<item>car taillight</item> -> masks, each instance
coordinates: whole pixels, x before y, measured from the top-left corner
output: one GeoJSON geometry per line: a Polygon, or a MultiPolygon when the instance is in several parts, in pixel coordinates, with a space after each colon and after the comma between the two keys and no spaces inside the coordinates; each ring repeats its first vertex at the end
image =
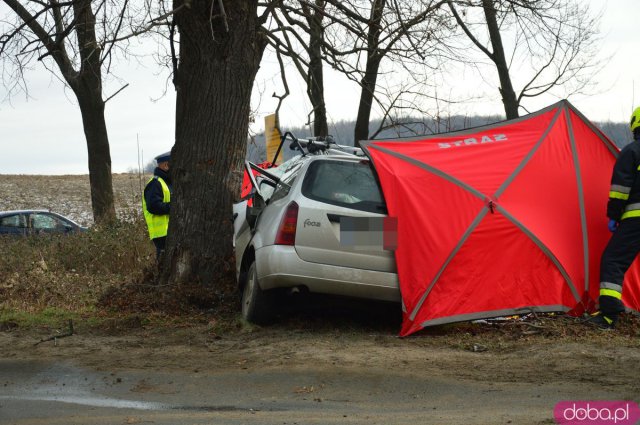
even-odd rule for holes
{"type": "Polygon", "coordinates": [[[295,245],[296,229],[297,225],[298,211],[299,208],[297,202],[291,202],[288,206],[281,220],[275,240],[275,245],[295,245]]]}

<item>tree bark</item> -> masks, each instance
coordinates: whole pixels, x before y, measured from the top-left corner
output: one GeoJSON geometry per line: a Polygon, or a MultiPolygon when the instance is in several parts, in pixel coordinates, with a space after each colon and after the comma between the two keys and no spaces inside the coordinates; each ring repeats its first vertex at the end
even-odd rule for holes
{"type": "Polygon", "coordinates": [[[361,81],[361,93],[357,117],[355,125],[354,140],[354,146],[359,146],[359,142],[363,140],[367,140],[369,136],[369,124],[371,112],[376,85],[379,67],[381,58],[377,57],[369,57],[367,60],[365,75],[361,81]]]}
{"type": "Polygon", "coordinates": [[[500,91],[507,119],[513,119],[519,117],[519,105],[510,77],[508,65],[506,60],[499,27],[497,21],[494,0],[483,0],[483,6],[493,51],[492,55],[492,59],[496,66],[499,75],[500,85],[500,91]]]}
{"type": "Polygon", "coordinates": [[[89,87],[75,92],[79,103],[87,147],[91,198],[94,218],[95,223],[109,223],[116,219],[114,203],[111,168],[110,148],[104,113],[104,103],[101,97],[97,97],[91,93],[97,91],[101,94],[101,87],[95,87],[95,82],[89,87]]]}
{"type": "Polygon", "coordinates": [[[87,146],[91,196],[94,219],[95,223],[104,223],[116,220],[112,183],[110,149],[104,113],[105,104],[102,96],[101,57],[101,50],[97,42],[95,30],[96,18],[92,8],[92,0],[77,0],[73,5],[76,22],[76,31],[81,61],[79,72],[64,76],[77,96],[80,107],[87,146]]]}
{"type": "Polygon", "coordinates": [[[354,136],[354,145],[358,147],[361,140],[367,140],[369,135],[369,123],[379,68],[383,55],[379,50],[380,45],[379,40],[381,32],[381,21],[386,4],[386,0],[375,0],[372,6],[370,24],[369,22],[367,60],[366,65],[365,74],[361,82],[361,94],[355,127],[354,136]]]}
{"type": "MultiPolygon", "coordinates": [[[[224,1],[224,11],[219,8],[221,2],[208,0],[192,0],[175,14],[175,20],[180,33],[179,61],[175,79],[177,93],[175,146],[172,150],[171,174],[173,179],[173,193],[166,252],[163,259],[161,281],[174,284],[195,283],[225,287],[235,287],[235,266],[233,245],[232,203],[239,193],[248,132],[251,93],[253,84],[266,43],[264,36],[259,33],[257,17],[257,0],[224,1]]],[[[184,0],[174,0],[174,9],[180,9],[184,0]]]]}
{"type": "MultiPolygon", "coordinates": [[[[314,117],[314,136],[324,137],[328,135],[327,113],[324,98],[324,89],[323,72],[322,53],[321,48],[324,36],[324,30],[322,25],[323,15],[315,9],[313,13],[308,19],[310,31],[309,55],[310,57],[309,63],[308,82],[308,95],[313,107],[314,117]]],[[[316,7],[323,10],[325,5],[325,0],[316,0],[316,7]]]]}

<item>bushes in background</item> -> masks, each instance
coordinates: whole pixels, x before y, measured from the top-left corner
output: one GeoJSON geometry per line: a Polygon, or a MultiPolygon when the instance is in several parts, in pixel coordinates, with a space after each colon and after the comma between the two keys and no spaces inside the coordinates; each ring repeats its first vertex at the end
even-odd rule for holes
{"type": "Polygon", "coordinates": [[[78,312],[94,309],[97,301],[105,290],[110,286],[139,281],[146,272],[155,265],[155,252],[152,244],[149,240],[144,221],[120,221],[109,227],[93,228],[85,233],[66,235],[44,235],[29,237],[14,237],[4,236],[0,238],[0,307],[25,311],[41,311],[47,308],[59,308],[78,312]]]}

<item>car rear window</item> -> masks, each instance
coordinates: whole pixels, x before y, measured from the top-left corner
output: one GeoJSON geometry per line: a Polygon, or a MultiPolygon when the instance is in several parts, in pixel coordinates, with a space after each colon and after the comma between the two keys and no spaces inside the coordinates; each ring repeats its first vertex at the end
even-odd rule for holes
{"type": "Polygon", "coordinates": [[[24,216],[16,214],[17,215],[6,216],[0,218],[0,227],[5,227],[26,228],[26,222],[24,216]]]}
{"type": "Polygon", "coordinates": [[[291,175],[286,175],[277,185],[275,189],[269,199],[269,202],[274,202],[287,196],[289,192],[297,177],[297,174],[293,174],[291,175]]]}
{"type": "Polygon", "coordinates": [[[386,208],[382,194],[372,170],[368,162],[364,161],[359,162],[323,160],[311,162],[302,185],[302,194],[311,199],[330,204],[348,208],[377,213],[387,213],[386,208]]]}

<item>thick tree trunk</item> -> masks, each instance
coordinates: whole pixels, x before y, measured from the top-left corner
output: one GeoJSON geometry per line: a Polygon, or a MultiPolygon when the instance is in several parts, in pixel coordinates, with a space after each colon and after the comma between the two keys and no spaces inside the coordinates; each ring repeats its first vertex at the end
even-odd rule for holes
{"type": "Polygon", "coordinates": [[[508,65],[505,57],[504,48],[502,43],[500,30],[497,21],[494,0],[483,0],[483,6],[493,51],[492,59],[496,65],[499,76],[500,84],[500,89],[507,119],[513,119],[519,117],[519,104],[510,78],[508,65]]]}
{"type": "Polygon", "coordinates": [[[381,31],[381,21],[386,4],[386,0],[375,0],[373,3],[370,17],[367,44],[367,58],[365,74],[361,82],[361,94],[355,127],[354,136],[354,145],[358,147],[361,140],[367,140],[369,136],[369,124],[379,68],[383,55],[378,49],[380,48],[379,42],[381,31]]]}
{"type": "MultiPolygon", "coordinates": [[[[178,284],[187,283],[200,283],[206,285],[231,285],[235,279],[232,214],[232,203],[239,193],[248,132],[251,91],[265,45],[264,39],[258,32],[257,1],[247,0],[224,1],[225,12],[219,9],[220,2],[208,0],[191,0],[188,7],[181,8],[174,16],[180,33],[180,47],[179,62],[175,79],[177,93],[176,106],[176,139],[172,154],[171,172],[173,180],[173,192],[167,248],[162,266],[162,281],[178,284]]],[[[174,10],[181,7],[183,0],[174,0],[174,10]]]]}
{"type": "MultiPolygon", "coordinates": [[[[322,24],[323,16],[320,12],[315,11],[312,16],[308,18],[310,30],[309,57],[310,55],[308,78],[308,95],[313,107],[314,117],[314,136],[319,136],[323,137],[328,135],[328,128],[326,107],[324,99],[324,87],[322,57],[321,46],[324,38],[323,34],[324,30],[322,24]]],[[[316,0],[316,7],[322,9],[325,7],[325,0],[316,0]]]]}
{"type": "Polygon", "coordinates": [[[371,112],[376,85],[379,67],[381,58],[377,57],[372,58],[370,56],[367,61],[365,75],[361,82],[361,93],[357,117],[355,125],[354,140],[354,145],[359,147],[359,142],[363,140],[367,140],[369,136],[369,124],[371,112]]]}
{"type": "Polygon", "coordinates": [[[87,146],[91,196],[94,219],[95,223],[105,223],[115,220],[115,212],[112,183],[110,151],[104,112],[105,104],[102,97],[101,60],[101,51],[96,39],[95,27],[96,19],[92,9],[92,0],[78,0],[73,5],[81,63],[79,72],[66,71],[65,77],[76,95],[80,107],[87,146]]]}
{"type": "Polygon", "coordinates": [[[87,147],[91,197],[94,219],[95,223],[107,223],[112,221],[116,218],[114,203],[111,168],[111,163],[109,143],[104,113],[104,103],[100,95],[96,97],[95,92],[101,93],[101,89],[94,87],[89,89],[92,93],[81,91],[76,92],[81,112],[87,147]]]}

